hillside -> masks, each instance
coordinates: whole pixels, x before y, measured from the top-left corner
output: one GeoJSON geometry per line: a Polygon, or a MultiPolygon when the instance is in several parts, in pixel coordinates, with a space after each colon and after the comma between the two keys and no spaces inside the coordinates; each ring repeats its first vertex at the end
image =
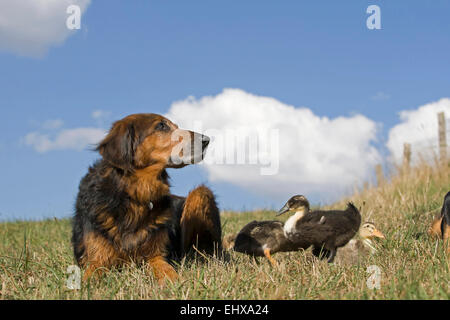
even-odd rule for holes
{"type": "MultiPolygon", "coordinates": [[[[213,259],[204,262],[182,263],[179,267],[180,281],[161,289],[140,266],[130,266],[121,271],[113,270],[100,280],[84,284],[80,290],[71,290],[66,287],[67,268],[74,263],[70,243],[71,229],[69,220],[49,220],[38,222],[16,222],[0,224],[0,299],[315,299],[449,299],[449,265],[442,243],[431,238],[425,233],[433,218],[441,208],[443,197],[450,188],[450,170],[448,166],[431,166],[424,165],[408,170],[401,169],[391,179],[378,187],[368,187],[347,199],[343,199],[330,207],[342,209],[347,201],[353,201],[361,209],[363,220],[375,222],[385,235],[387,240],[378,242],[379,248],[377,253],[359,265],[344,266],[336,264],[331,265],[313,258],[310,252],[279,253],[274,256],[280,263],[279,269],[274,269],[263,259],[255,260],[239,253],[232,253],[229,262],[213,259]],[[365,283],[370,275],[365,271],[369,265],[377,265],[381,271],[380,290],[370,290],[365,283]]],[[[274,212],[269,211],[242,212],[223,212],[222,217],[224,235],[235,232],[251,220],[274,219],[274,212]]]]}

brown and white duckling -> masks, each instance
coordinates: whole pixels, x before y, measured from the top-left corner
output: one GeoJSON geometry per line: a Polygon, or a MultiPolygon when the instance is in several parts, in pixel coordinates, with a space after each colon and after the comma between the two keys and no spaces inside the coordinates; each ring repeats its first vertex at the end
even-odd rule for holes
{"type": "Polygon", "coordinates": [[[373,241],[376,238],[380,238],[385,239],[385,237],[376,227],[374,223],[369,222],[365,222],[361,227],[356,238],[349,241],[349,243],[340,249],[338,253],[336,258],[338,263],[349,263],[354,264],[360,261],[361,258],[374,254],[377,250],[373,241]]]}
{"type": "Polygon", "coordinates": [[[346,210],[330,210],[326,211],[322,210],[309,211],[309,203],[305,197],[301,195],[296,195],[290,199],[279,212],[278,216],[287,212],[292,212],[295,214],[289,218],[284,225],[284,229],[286,237],[297,246],[308,247],[313,245],[313,254],[320,257],[324,256],[328,258],[328,262],[333,262],[338,248],[345,246],[354,236],[359,229],[361,222],[361,216],[358,210],[352,203],[348,203],[346,210]]]}
{"type": "Polygon", "coordinates": [[[285,213],[289,213],[292,214],[287,220],[284,224],[284,231],[286,236],[288,237],[295,233],[296,233],[296,228],[297,222],[301,220],[305,215],[310,212],[310,205],[308,201],[305,196],[301,195],[295,195],[289,199],[287,203],[278,211],[277,216],[279,216],[285,213]]]}
{"type": "Polygon", "coordinates": [[[229,236],[228,243],[230,244],[234,241],[233,250],[242,253],[255,256],[265,256],[274,267],[278,263],[273,259],[271,255],[278,252],[298,251],[300,248],[291,242],[286,236],[284,230],[284,224],[279,221],[252,221],[243,227],[233,240],[233,236],[229,236]]]}

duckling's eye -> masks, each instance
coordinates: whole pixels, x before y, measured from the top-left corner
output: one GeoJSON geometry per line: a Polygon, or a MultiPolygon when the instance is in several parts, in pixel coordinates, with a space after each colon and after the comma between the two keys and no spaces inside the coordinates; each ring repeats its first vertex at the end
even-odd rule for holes
{"type": "Polygon", "coordinates": [[[169,131],[170,129],[168,125],[163,121],[159,122],[155,127],[155,130],[158,131],[169,131]]]}

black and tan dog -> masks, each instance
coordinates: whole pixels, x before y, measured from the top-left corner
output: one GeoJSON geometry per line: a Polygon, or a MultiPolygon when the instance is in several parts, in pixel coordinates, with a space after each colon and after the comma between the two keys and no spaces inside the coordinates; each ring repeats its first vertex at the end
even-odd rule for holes
{"type": "Polygon", "coordinates": [[[440,215],[440,216],[435,219],[432,224],[428,231],[431,236],[439,237],[443,239],[444,241],[448,241],[450,234],[450,192],[448,192],[444,198],[444,200],[440,215]]]}
{"type": "Polygon", "coordinates": [[[103,158],[90,167],[88,174],[81,180],[76,204],[72,240],[75,257],[80,267],[86,268],[84,279],[88,278],[92,273],[128,262],[146,263],[160,282],[167,278],[172,280],[177,278],[177,273],[168,260],[184,256],[195,244],[198,249],[211,253],[221,249],[221,228],[219,212],[212,192],[203,185],[190,192],[186,199],[171,194],[166,168],[179,168],[201,161],[209,143],[209,138],[201,134],[179,129],[177,125],[162,116],[154,114],[134,114],[114,123],[109,133],[96,149],[103,158]]]}

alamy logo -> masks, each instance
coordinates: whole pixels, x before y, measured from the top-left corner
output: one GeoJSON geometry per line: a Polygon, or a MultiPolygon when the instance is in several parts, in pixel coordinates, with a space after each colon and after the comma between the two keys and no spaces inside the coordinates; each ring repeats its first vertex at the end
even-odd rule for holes
{"type": "Polygon", "coordinates": [[[368,288],[372,290],[375,289],[380,289],[381,287],[380,283],[381,281],[381,270],[378,266],[374,265],[370,265],[366,270],[366,272],[370,274],[366,282],[368,288]]]}
{"type": "Polygon", "coordinates": [[[70,265],[67,269],[66,273],[69,275],[66,281],[66,287],[71,290],[79,290],[81,287],[81,271],[79,267],[74,265],[70,265]]]}
{"type": "Polygon", "coordinates": [[[368,29],[371,30],[377,29],[377,30],[381,29],[381,10],[379,6],[375,5],[371,5],[367,8],[366,12],[367,14],[371,14],[367,19],[366,24],[368,29]]]}
{"type": "MultiPolygon", "coordinates": [[[[256,128],[242,126],[237,128],[222,130],[211,128],[203,130],[202,121],[195,121],[193,126],[195,132],[202,132],[207,136],[211,137],[213,142],[209,147],[203,162],[208,165],[236,165],[259,166],[260,171],[260,175],[274,175],[278,173],[280,160],[279,154],[280,146],[279,129],[256,128]]],[[[178,144],[172,149],[171,158],[172,163],[178,165],[183,163],[188,164],[194,160],[195,162],[205,156],[200,139],[194,139],[192,146],[190,134],[183,130],[175,130],[172,135],[171,140],[183,142],[178,144]]]]}
{"type": "Polygon", "coordinates": [[[66,12],[69,16],[66,21],[66,25],[69,30],[77,30],[81,29],[81,10],[79,6],[77,5],[70,5],[69,7],[68,5],[66,12]]]}

